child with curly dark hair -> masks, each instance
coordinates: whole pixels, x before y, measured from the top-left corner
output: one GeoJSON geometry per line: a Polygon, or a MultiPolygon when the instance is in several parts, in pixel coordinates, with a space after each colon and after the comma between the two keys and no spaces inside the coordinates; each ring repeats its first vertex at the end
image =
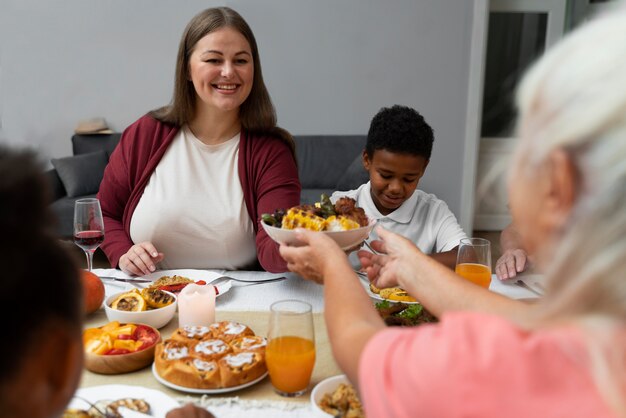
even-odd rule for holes
{"type": "MultiPolygon", "coordinates": [[[[420,180],[424,174],[430,160],[434,139],[433,130],[417,111],[407,106],[395,105],[389,108],[382,108],[373,118],[369,130],[365,149],[362,156],[363,165],[369,174],[370,181],[355,190],[335,192],[330,199],[334,201],[345,196],[355,199],[358,206],[363,208],[368,216],[375,219],[386,229],[404,236],[414,242],[421,250],[449,267],[454,268],[456,261],[456,250],[461,239],[467,237],[445,202],[433,195],[417,189],[420,180]]],[[[354,265],[358,264],[356,256],[352,254],[351,259],[354,265]]],[[[373,231],[368,240],[379,239],[373,231]]]]}

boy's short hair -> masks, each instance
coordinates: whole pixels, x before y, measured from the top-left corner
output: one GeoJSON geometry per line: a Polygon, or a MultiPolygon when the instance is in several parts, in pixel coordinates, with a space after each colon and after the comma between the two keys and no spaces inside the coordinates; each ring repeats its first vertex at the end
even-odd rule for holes
{"type": "Polygon", "coordinates": [[[407,106],[395,105],[390,108],[384,107],[373,118],[369,128],[365,151],[371,159],[375,150],[383,149],[391,152],[421,156],[429,160],[431,155],[434,138],[433,130],[426,122],[422,115],[414,109],[407,106]]]}

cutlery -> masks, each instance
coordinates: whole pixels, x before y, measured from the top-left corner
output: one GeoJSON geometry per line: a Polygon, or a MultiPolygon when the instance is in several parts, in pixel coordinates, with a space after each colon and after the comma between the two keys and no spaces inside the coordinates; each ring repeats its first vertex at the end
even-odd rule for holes
{"type": "Polygon", "coordinates": [[[261,284],[280,281],[287,279],[288,278],[284,276],[263,280],[250,280],[238,279],[233,277],[227,276],[221,276],[209,283],[216,286],[217,284],[225,281],[230,280],[237,282],[252,284],[261,284]]]}
{"type": "Polygon", "coordinates": [[[108,276],[98,276],[101,278],[99,279],[112,280],[131,283],[151,283],[152,281],[147,279],[135,278],[123,278],[108,276]]]}
{"type": "Polygon", "coordinates": [[[365,246],[369,249],[372,253],[377,255],[380,254],[380,253],[373,249],[370,244],[366,241],[364,241],[365,246]]]}
{"type": "Polygon", "coordinates": [[[521,280],[517,280],[516,282],[513,282],[517,285],[526,289],[539,296],[543,296],[543,294],[537,291],[521,280]]]}

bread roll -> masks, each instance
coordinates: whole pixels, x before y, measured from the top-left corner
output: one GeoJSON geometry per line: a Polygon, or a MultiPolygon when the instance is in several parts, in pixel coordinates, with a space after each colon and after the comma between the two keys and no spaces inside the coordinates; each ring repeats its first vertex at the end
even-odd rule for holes
{"type": "Polygon", "coordinates": [[[205,327],[187,327],[177,329],[170,338],[158,344],[155,351],[155,368],[160,377],[176,385],[188,388],[201,389],[213,389],[224,388],[242,385],[258,378],[266,373],[265,352],[267,341],[264,337],[255,336],[253,331],[244,324],[228,321],[224,321],[205,327]]]}

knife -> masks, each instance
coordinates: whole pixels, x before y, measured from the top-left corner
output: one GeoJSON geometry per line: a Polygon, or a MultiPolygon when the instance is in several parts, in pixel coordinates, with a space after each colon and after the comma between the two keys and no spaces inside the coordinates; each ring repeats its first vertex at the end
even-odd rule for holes
{"type": "Polygon", "coordinates": [[[136,283],[151,283],[152,281],[147,279],[137,278],[123,278],[108,276],[100,276],[99,275],[100,279],[110,280],[114,280],[123,282],[136,283]]]}

